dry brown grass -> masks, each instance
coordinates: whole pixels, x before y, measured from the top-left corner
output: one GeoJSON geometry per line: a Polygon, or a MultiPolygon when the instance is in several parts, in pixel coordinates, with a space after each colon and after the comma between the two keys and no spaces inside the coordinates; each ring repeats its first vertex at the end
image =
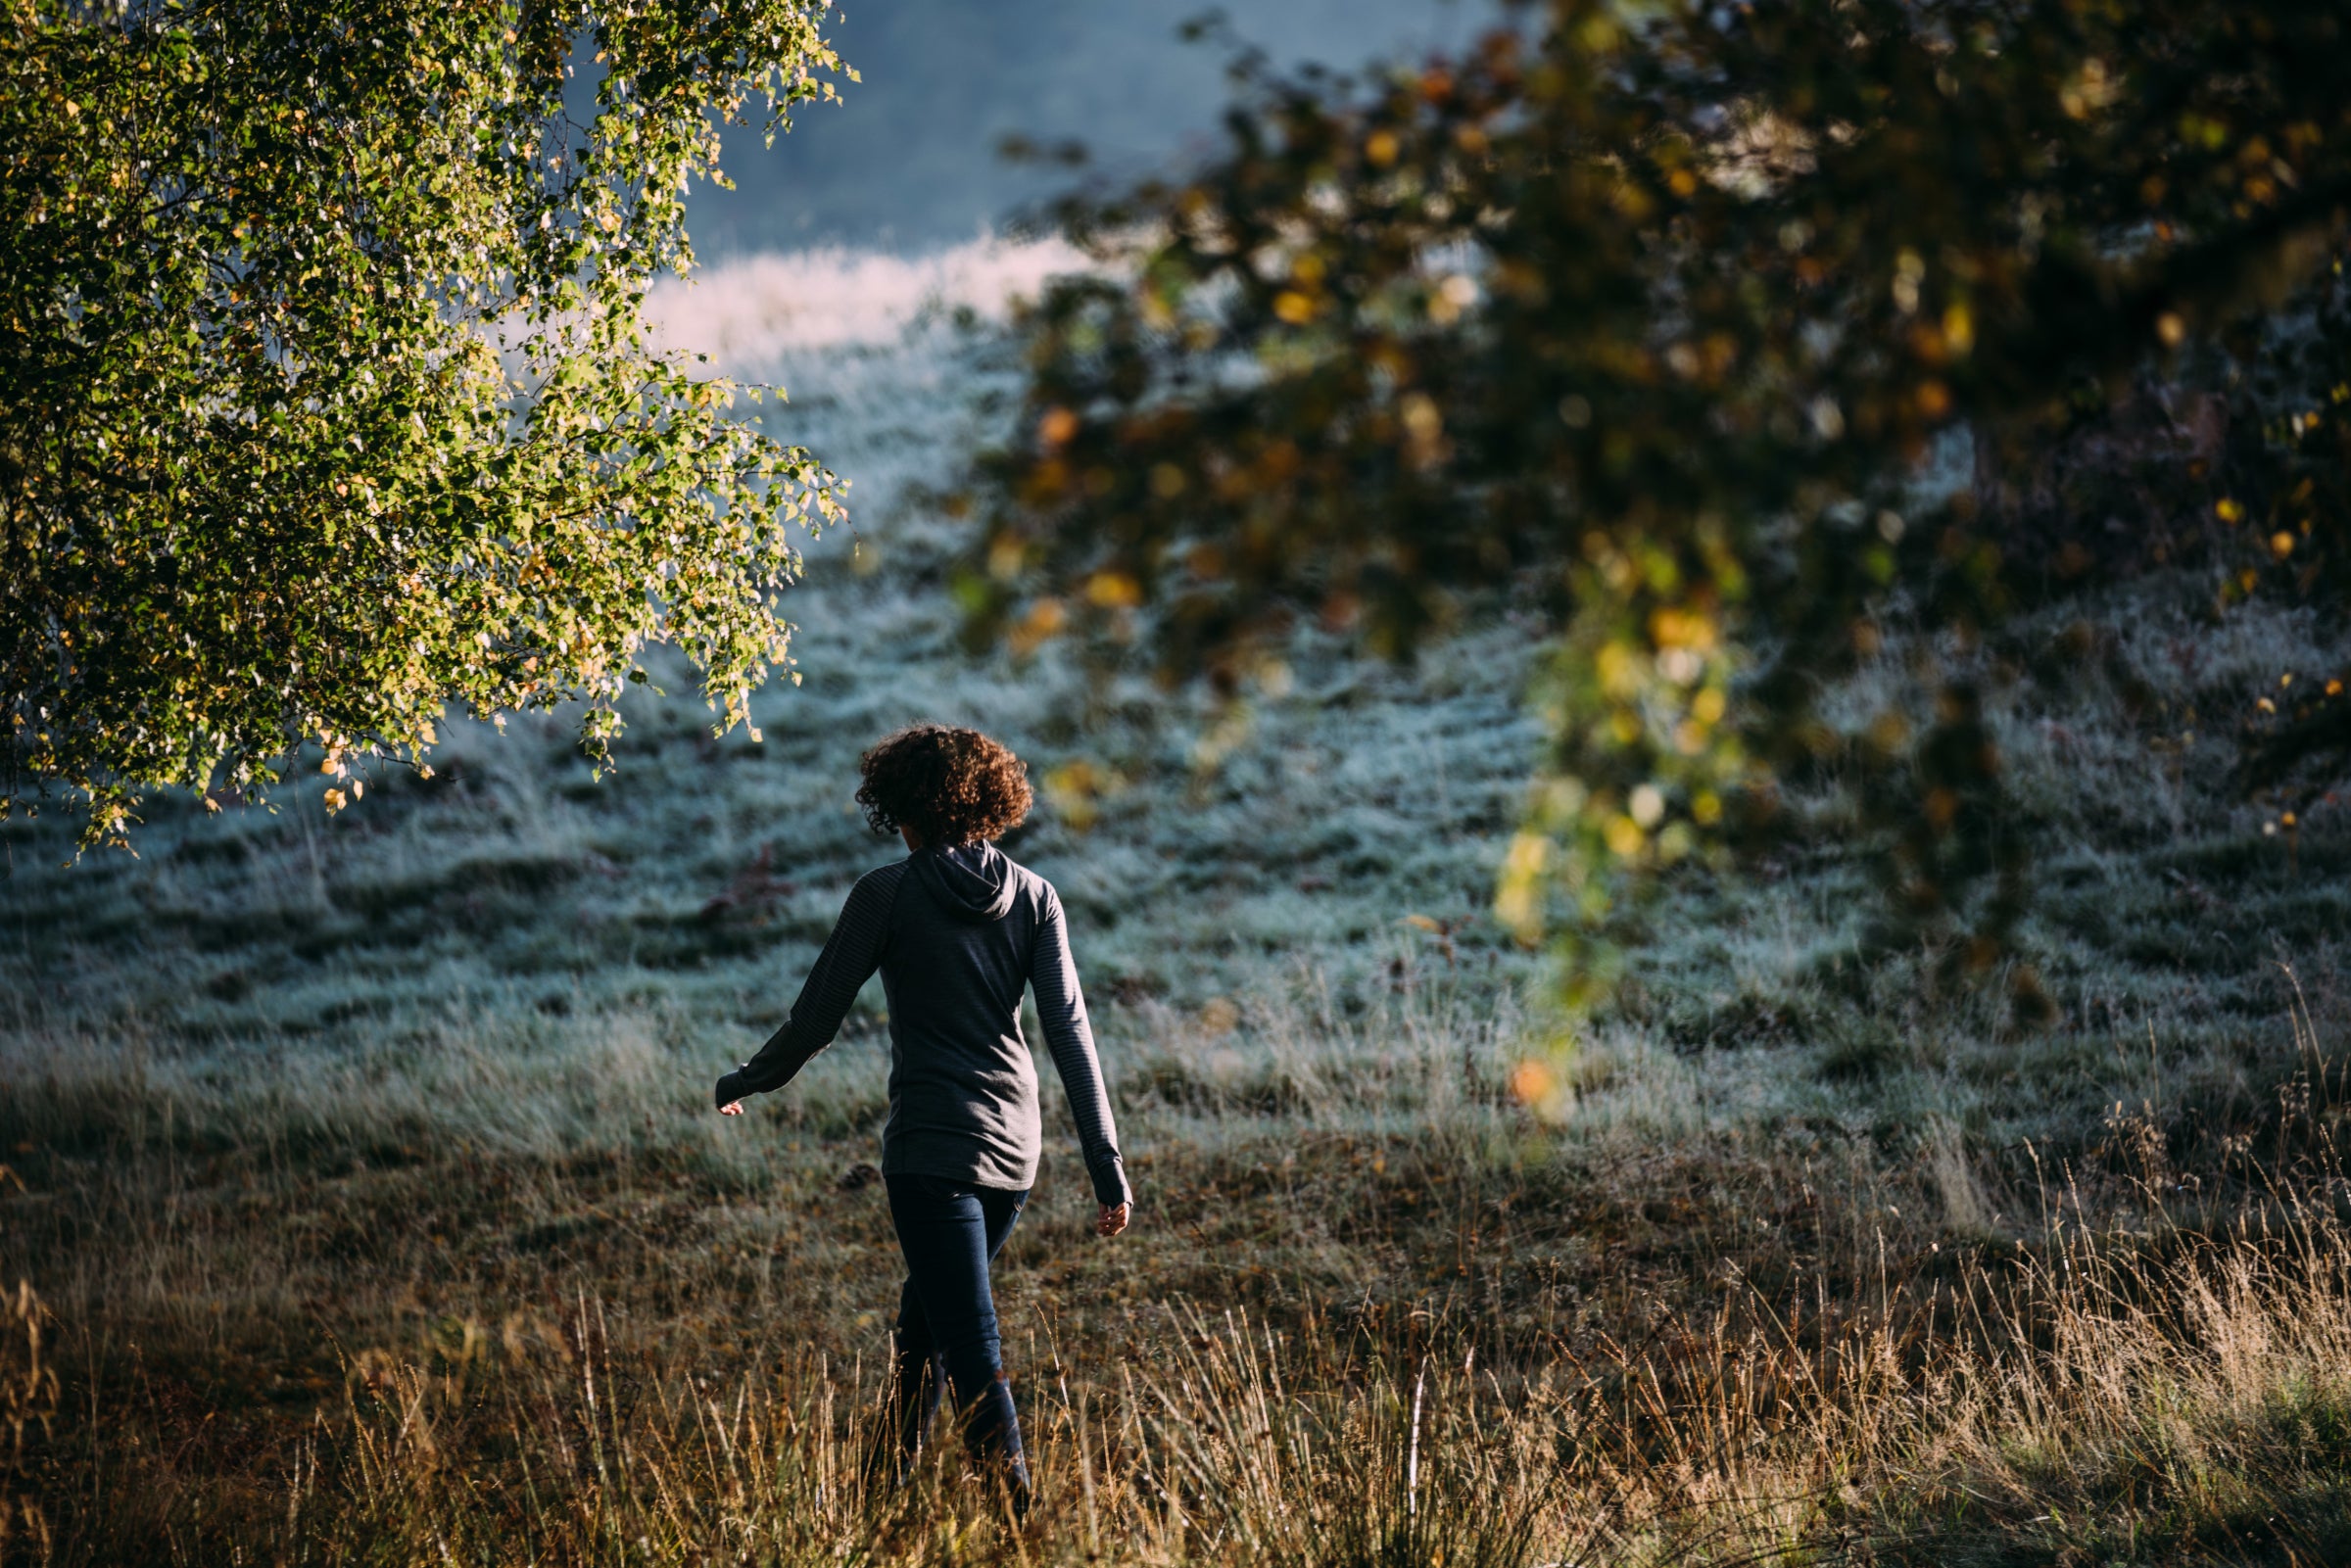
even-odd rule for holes
{"type": "Polygon", "coordinates": [[[872,1107],[849,1063],[767,1111],[764,1133],[731,1142],[669,1076],[657,1027],[554,1058],[480,1041],[367,1101],[336,1074],[314,1083],[180,1072],[87,1047],[15,1073],[5,1126],[32,1179],[0,1208],[11,1259],[38,1264],[50,1313],[17,1318],[6,1386],[29,1389],[30,1322],[66,1395],[55,1423],[26,1422],[6,1552],[21,1562],[1075,1562],[1347,1564],[2333,1561],[2351,1549],[2351,1264],[2334,1212],[2336,1080],[2316,1022],[2293,1031],[2302,1062],[2257,1138],[2263,1162],[2191,1184],[2127,1124],[2098,1162],[2049,1161],[2031,1184],[1948,1121],[1891,1153],[1721,1115],[1750,1092],[1626,1038],[1591,1053],[1576,1119],[1546,1129],[1501,1092],[1519,1025],[1427,997],[1351,1022],[1306,1000],[1262,1008],[1232,1031],[1154,1014],[1128,1021],[1158,1044],[1125,1073],[1145,1211],[1129,1238],[1090,1244],[1081,1185],[1052,1165],[1001,1269],[1001,1299],[1044,1504],[1018,1530],[944,1444],[911,1488],[873,1490],[860,1477],[896,1263],[876,1182],[858,1180],[872,1107]]]}
{"type": "MultiPolygon", "coordinates": [[[[1030,1437],[1044,1506],[1023,1529],[947,1454],[903,1488],[869,1487],[859,1471],[875,1391],[871,1367],[792,1351],[746,1374],[696,1374],[588,1299],[527,1332],[448,1331],[437,1354],[352,1356],[337,1390],[258,1463],[234,1464],[228,1436],[171,1429],[136,1407],[82,1435],[81,1498],[50,1497],[61,1560],[382,1562],[1235,1562],[1296,1564],[1844,1561],[2023,1562],[2338,1561],[2351,1543],[2351,1280],[2333,1224],[2297,1214],[2281,1234],[2242,1236],[2162,1262],[2079,1238],[2020,1269],[1970,1261],[1924,1305],[1805,1320],[1741,1292],[1700,1323],[1666,1313],[1640,1344],[1494,1366],[1462,1325],[1435,1317],[1410,1353],[1381,1354],[1313,1318],[1286,1333],[1248,1313],[1176,1307],[1090,1374],[1044,1350],[1027,1376],[1030,1437]]],[[[46,1560],[49,1532],[20,1529],[12,1542],[24,1560],[46,1560]]]]}

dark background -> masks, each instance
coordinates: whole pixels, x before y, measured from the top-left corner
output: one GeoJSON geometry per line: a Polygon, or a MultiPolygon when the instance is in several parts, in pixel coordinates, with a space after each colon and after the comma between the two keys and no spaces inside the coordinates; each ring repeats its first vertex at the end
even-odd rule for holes
{"type": "Polygon", "coordinates": [[[1289,66],[1309,60],[1351,71],[1374,60],[1416,61],[1436,45],[1468,37],[1495,15],[1487,0],[1283,0],[1277,5],[1226,11],[1223,36],[1188,43],[1177,36],[1186,22],[1214,14],[1199,0],[844,0],[824,24],[827,37],[864,80],[842,84],[845,103],[803,106],[792,131],[766,149],[756,128],[732,132],[725,164],[738,189],[697,188],[691,211],[691,226],[705,262],[756,251],[834,245],[919,251],[967,240],[1078,182],[1168,166],[1208,143],[1231,89],[1225,71],[1237,39],[1289,66]],[[1009,163],[999,152],[1005,137],[1018,135],[1043,146],[1080,140],[1094,157],[1085,170],[1009,163]]]}

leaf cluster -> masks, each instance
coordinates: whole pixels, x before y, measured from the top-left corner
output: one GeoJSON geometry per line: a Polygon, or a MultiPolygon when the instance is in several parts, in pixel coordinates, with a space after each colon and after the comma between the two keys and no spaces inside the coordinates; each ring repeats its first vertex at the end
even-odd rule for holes
{"type": "Polygon", "coordinates": [[[638,309],[654,275],[691,266],[682,201],[692,179],[719,173],[719,128],[763,104],[775,129],[796,103],[831,95],[840,63],[818,33],[823,0],[747,0],[714,7],[501,0],[9,0],[0,27],[0,644],[10,735],[0,817],[61,791],[86,814],[89,838],[122,837],[143,788],[256,791],[303,740],[322,742],[334,776],[369,753],[419,760],[451,702],[487,714],[585,698],[592,748],[618,727],[613,704],[646,641],[679,642],[700,663],[728,723],[744,718],[745,691],[789,654],[772,599],[796,572],[793,528],[835,514],[837,482],[812,459],[734,416],[739,389],[646,349],[638,309]]]}
{"type": "Polygon", "coordinates": [[[962,584],[978,631],[1025,646],[1057,635],[1147,646],[1163,674],[1238,689],[1278,661],[1292,628],[1313,619],[1401,655],[1458,619],[1464,595],[1508,592],[1539,605],[1557,650],[1539,697],[1554,742],[1499,903],[1522,933],[1595,931],[1624,881],[1771,825],[1789,784],[1830,767],[1849,779],[1888,874],[1890,940],[1942,931],[1958,963],[1987,963],[2024,902],[2025,871],[1983,718],[1982,642],[2049,562],[1952,462],[2051,440],[2135,383],[2206,381],[2264,422],[2292,407],[2291,441],[2239,441],[2241,462],[2184,465],[2185,504],[2244,518],[2258,490],[2269,525],[2218,530],[2216,593],[2338,594],[2343,575],[2342,410],[2299,400],[2346,376],[2337,309],[2318,309],[2351,201],[2351,6],[2075,0],[1806,0],[1656,8],[1552,0],[1458,55],[1360,84],[1247,66],[1223,151],[1183,179],[1070,203],[1060,216],[1107,264],[1050,290],[1024,320],[1028,403],[1012,440],[980,460],[984,525],[962,584]],[[1890,613],[1923,622],[1952,657],[1924,678],[1924,708],[1840,729],[1817,709],[1823,686],[1875,651],[1890,613]]]}

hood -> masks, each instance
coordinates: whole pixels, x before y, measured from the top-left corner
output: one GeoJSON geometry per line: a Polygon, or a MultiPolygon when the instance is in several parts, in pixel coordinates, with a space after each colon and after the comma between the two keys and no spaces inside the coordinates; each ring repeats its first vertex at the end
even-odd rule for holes
{"type": "Polygon", "coordinates": [[[914,872],[937,902],[964,919],[978,924],[1002,920],[1010,911],[1015,897],[1014,864],[991,843],[981,843],[922,848],[911,855],[914,872]]]}

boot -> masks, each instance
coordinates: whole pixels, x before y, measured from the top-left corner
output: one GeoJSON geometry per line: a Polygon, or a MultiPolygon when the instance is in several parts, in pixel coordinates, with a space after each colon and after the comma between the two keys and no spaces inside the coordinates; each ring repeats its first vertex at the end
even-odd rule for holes
{"type": "Polygon", "coordinates": [[[1021,1430],[1008,1377],[999,1371],[973,1403],[967,1427],[967,1442],[981,1474],[998,1477],[1006,1488],[1015,1519],[1026,1519],[1032,1497],[1021,1430]]]}

